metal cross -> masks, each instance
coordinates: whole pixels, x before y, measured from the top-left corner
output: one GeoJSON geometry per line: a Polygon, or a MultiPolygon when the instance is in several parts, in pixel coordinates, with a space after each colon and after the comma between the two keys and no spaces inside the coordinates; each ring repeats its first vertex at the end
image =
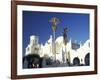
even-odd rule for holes
{"type": "Polygon", "coordinates": [[[52,26],[57,26],[57,25],[60,21],[58,18],[54,17],[52,18],[51,18],[50,22],[54,25],[52,26]]]}

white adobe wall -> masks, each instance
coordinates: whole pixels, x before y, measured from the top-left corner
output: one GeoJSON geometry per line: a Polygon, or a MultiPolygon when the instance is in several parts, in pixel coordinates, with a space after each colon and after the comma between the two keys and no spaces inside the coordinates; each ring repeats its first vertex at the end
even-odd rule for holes
{"type": "MultiPolygon", "coordinates": [[[[50,56],[54,57],[54,54],[52,52],[52,36],[50,36],[50,38],[46,41],[45,45],[41,45],[38,43],[38,39],[39,40],[37,36],[32,36],[34,35],[30,36],[30,44],[27,46],[26,51],[26,55],[30,54],[31,53],[35,53],[33,52],[38,53],[42,58],[44,55],[47,56],[52,57],[50,56]],[[35,48],[36,47],[40,50],[37,52],[35,51],[35,48]],[[35,46],[33,45],[35,44],[35,46]],[[28,49],[29,47],[29,51],[28,49]]],[[[84,60],[87,53],[90,53],[89,42],[89,40],[86,41],[79,49],[75,50],[72,49],[72,43],[71,39],[70,39],[66,46],[67,55],[66,53],[67,58],[69,58],[68,56],[70,55],[70,60],[73,65],[73,62],[74,58],[78,57],[80,61],[81,64],[84,64],[85,63],[84,60]],[[69,55],[68,54],[69,52],[69,55]]],[[[56,51],[57,55],[56,53],[56,59],[60,61],[61,62],[63,62],[63,51],[65,54],[65,45],[63,43],[63,36],[59,36],[59,38],[58,36],[55,42],[56,42],[56,51]]]]}

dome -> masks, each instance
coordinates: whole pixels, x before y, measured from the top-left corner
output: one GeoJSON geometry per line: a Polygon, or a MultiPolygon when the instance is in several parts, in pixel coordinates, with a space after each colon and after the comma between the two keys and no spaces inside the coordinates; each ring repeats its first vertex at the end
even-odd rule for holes
{"type": "Polygon", "coordinates": [[[90,40],[87,40],[86,42],[87,44],[90,43],[90,40]]]}
{"type": "Polygon", "coordinates": [[[90,46],[90,40],[87,40],[84,44],[84,46],[90,46]]]}
{"type": "Polygon", "coordinates": [[[56,41],[56,42],[61,43],[63,42],[63,36],[61,36],[57,38],[56,41]]]}

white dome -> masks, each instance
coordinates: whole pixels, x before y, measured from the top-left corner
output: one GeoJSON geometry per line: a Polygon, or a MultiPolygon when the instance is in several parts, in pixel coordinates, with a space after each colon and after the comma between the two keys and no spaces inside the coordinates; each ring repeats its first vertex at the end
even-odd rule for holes
{"type": "Polygon", "coordinates": [[[90,42],[90,40],[87,40],[84,44],[84,46],[89,46],[90,42]]]}
{"type": "Polygon", "coordinates": [[[56,42],[61,43],[63,42],[63,36],[61,36],[57,38],[56,41],[56,42]]]}
{"type": "Polygon", "coordinates": [[[87,44],[90,43],[90,40],[87,40],[86,42],[87,44]]]}

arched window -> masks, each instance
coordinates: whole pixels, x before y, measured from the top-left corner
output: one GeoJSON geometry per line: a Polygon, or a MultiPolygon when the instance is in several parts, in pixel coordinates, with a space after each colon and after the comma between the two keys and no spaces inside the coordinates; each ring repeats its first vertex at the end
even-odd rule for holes
{"type": "Polygon", "coordinates": [[[73,60],[73,65],[75,66],[79,66],[80,65],[80,61],[78,57],[75,57],[73,60]]]}
{"type": "Polygon", "coordinates": [[[87,53],[84,60],[85,60],[85,65],[88,66],[90,65],[90,53],[87,53]]]}

